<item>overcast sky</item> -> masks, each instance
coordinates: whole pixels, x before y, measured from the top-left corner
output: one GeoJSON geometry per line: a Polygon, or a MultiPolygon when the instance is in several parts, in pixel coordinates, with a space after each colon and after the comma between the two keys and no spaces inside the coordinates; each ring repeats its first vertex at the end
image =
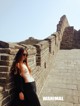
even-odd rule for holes
{"type": "Polygon", "coordinates": [[[0,0],[0,40],[8,42],[13,42],[22,41],[30,37],[33,37],[39,39],[43,39],[49,36],[53,33],[56,32],[56,25],[57,25],[59,21],[61,16],[65,14],[67,17],[68,21],[70,25],[70,26],[74,26],[75,29],[79,30],[80,28],[80,0],[0,0]]]}

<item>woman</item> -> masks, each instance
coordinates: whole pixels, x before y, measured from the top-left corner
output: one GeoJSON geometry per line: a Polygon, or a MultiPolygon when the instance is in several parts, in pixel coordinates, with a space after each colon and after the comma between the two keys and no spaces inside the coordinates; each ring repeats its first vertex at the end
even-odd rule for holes
{"type": "Polygon", "coordinates": [[[36,92],[36,81],[35,83],[33,76],[32,78],[31,70],[28,64],[27,57],[28,57],[28,53],[26,49],[20,48],[18,52],[17,53],[15,58],[11,69],[13,75],[14,75],[13,79],[14,77],[14,80],[16,88],[16,93],[17,91],[16,95],[16,99],[15,104],[18,104],[14,106],[41,106],[37,95],[36,92]]]}

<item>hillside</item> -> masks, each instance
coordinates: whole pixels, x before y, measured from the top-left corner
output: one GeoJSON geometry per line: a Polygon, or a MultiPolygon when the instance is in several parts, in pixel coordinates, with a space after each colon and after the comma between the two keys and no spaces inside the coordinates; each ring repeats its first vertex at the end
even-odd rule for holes
{"type": "Polygon", "coordinates": [[[41,41],[43,40],[39,40],[32,37],[27,38],[29,39],[16,43],[19,44],[33,45],[36,44],[41,41]]]}

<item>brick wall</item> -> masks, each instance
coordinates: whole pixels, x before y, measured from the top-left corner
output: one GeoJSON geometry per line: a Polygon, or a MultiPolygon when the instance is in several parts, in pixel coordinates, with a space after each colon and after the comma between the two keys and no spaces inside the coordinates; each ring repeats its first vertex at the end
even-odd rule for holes
{"type": "Polygon", "coordinates": [[[66,27],[66,29],[64,31],[61,43],[60,49],[76,49],[74,48],[79,49],[80,49],[80,29],[79,31],[75,30],[73,26],[68,26],[70,27],[66,27]]]}
{"type": "Polygon", "coordinates": [[[76,48],[80,49],[80,30],[78,31],[74,30],[74,45],[73,43],[74,48],[76,48]]]}
{"type": "Polygon", "coordinates": [[[57,53],[60,48],[60,44],[62,40],[63,33],[65,29],[68,25],[67,19],[66,16],[62,16],[60,20],[58,25],[57,26],[57,31],[49,36],[49,37],[46,38],[42,41],[38,43],[33,45],[32,47],[32,45],[20,44],[22,45],[18,44],[20,45],[13,43],[9,43],[1,41],[0,42],[0,106],[11,106],[12,100],[13,100],[15,91],[14,90],[14,85],[12,77],[10,75],[10,69],[14,58],[16,54],[20,47],[27,47],[28,49],[29,57],[28,55],[28,60],[30,67],[31,67],[33,76],[36,82],[37,88],[37,94],[39,95],[43,85],[49,72],[51,69],[54,63],[54,58],[55,58],[57,53]]]}
{"type": "Polygon", "coordinates": [[[63,35],[61,45],[61,47],[59,48],[64,49],[72,49],[73,48],[74,38],[74,28],[72,27],[67,27],[64,32],[63,35]]]}

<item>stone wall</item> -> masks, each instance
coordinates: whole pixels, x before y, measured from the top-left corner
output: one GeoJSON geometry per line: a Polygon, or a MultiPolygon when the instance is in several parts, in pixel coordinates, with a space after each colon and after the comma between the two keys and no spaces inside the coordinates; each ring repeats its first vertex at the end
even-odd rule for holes
{"type": "Polygon", "coordinates": [[[74,36],[74,28],[72,27],[67,27],[64,32],[63,35],[61,45],[61,47],[59,48],[64,49],[72,49],[73,48],[74,36]]]}
{"type": "Polygon", "coordinates": [[[78,31],[77,32],[74,28],[74,45],[73,43],[74,48],[76,48],[80,49],[80,30],[78,31]]]}
{"type": "Polygon", "coordinates": [[[62,16],[57,26],[57,31],[49,36],[49,37],[46,38],[40,42],[36,44],[32,45],[21,44],[9,43],[1,41],[0,42],[0,106],[11,106],[12,101],[14,97],[14,85],[12,77],[10,75],[10,69],[14,58],[16,54],[20,47],[27,47],[28,49],[29,57],[28,55],[28,60],[30,67],[31,67],[33,76],[36,82],[37,88],[37,94],[39,95],[43,85],[44,85],[44,83],[49,72],[52,68],[54,63],[54,58],[55,58],[57,53],[60,48],[60,44],[62,40],[63,33],[65,29],[65,28],[69,26],[66,16],[64,16],[66,15],[62,16]]]}
{"type": "Polygon", "coordinates": [[[73,26],[68,26],[70,27],[66,27],[65,31],[64,31],[61,44],[60,49],[76,49],[74,48],[79,49],[80,49],[80,29],[79,31],[75,30],[73,26]]]}

